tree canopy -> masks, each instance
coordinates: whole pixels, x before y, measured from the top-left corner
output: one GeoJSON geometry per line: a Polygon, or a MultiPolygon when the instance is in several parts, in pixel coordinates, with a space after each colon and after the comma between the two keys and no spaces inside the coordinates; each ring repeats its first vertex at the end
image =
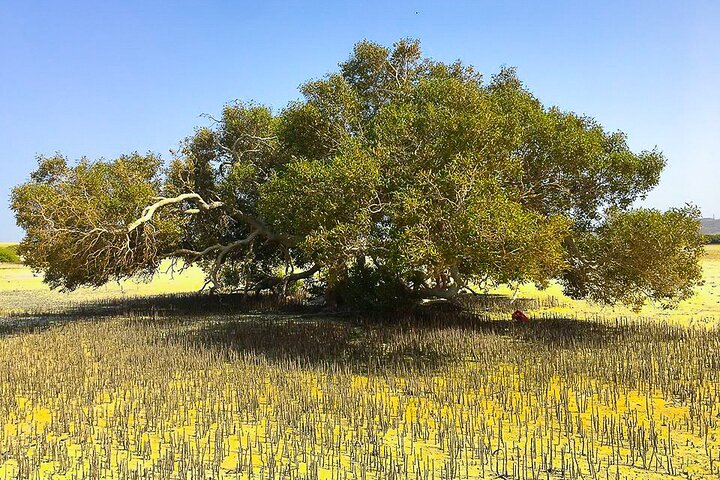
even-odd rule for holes
{"type": "Polygon", "coordinates": [[[184,140],[168,166],[155,154],[129,154],[113,160],[82,160],[72,166],[63,156],[41,157],[28,182],[14,188],[11,205],[26,235],[19,249],[29,265],[40,271],[51,286],[72,289],[137,275],[153,275],[165,258],[200,264],[213,288],[248,291],[281,290],[304,279],[322,287],[331,301],[381,305],[430,298],[453,300],[495,284],[560,281],[569,295],[606,303],[622,302],[638,308],[651,299],[669,307],[688,297],[702,278],[698,262],[703,250],[696,209],[690,205],[665,212],[633,207],[657,184],[666,161],[659,150],[631,152],[623,132],[608,132],[592,118],[544,106],[521,82],[513,69],[505,68],[486,81],[475,69],[459,62],[447,64],[423,58],[417,41],[403,39],[390,48],[362,40],[336,72],[301,86],[302,97],[277,113],[262,105],[238,102],[224,106],[222,114],[184,140]]]}

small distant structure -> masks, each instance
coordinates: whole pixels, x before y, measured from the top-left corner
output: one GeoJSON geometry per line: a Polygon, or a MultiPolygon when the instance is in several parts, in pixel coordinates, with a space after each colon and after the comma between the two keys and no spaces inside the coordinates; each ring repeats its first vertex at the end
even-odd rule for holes
{"type": "Polygon", "coordinates": [[[512,320],[519,322],[526,323],[530,321],[529,317],[520,310],[517,310],[512,313],[512,320]]]}

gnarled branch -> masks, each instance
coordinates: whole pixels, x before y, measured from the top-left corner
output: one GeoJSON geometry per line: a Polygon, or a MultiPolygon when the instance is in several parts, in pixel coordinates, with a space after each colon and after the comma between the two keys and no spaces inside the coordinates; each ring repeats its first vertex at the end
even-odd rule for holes
{"type": "Polygon", "coordinates": [[[169,255],[174,256],[186,257],[189,261],[193,262],[214,253],[215,257],[209,276],[215,288],[219,286],[218,274],[227,255],[234,250],[251,243],[261,234],[261,230],[255,230],[244,239],[235,241],[225,245],[218,244],[208,247],[201,251],[197,251],[188,249],[177,249],[169,255]]]}
{"type": "Polygon", "coordinates": [[[257,282],[252,288],[257,294],[264,289],[272,288],[283,283],[287,283],[298,280],[309,278],[311,277],[321,269],[320,265],[316,264],[308,270],[297,272],[282,276],[269,276],[257,282]]]}
{"type": "Polygon", "coordinates": [[[128,234],[142,225],[150,221],[158,209],[166,206],[180,203],[186,201],[190,201],[194,202],[198,205],[198,209],[189,209],[184,212],[190,214],[198,213],[201,211],[205,211],[224,206],[223,202],[215,201],[208,204],[198,193],[187,193],[169,198],[162,198],[155,203],[144,208],[141,217],[132,222],[128,227],[128,234]]]}

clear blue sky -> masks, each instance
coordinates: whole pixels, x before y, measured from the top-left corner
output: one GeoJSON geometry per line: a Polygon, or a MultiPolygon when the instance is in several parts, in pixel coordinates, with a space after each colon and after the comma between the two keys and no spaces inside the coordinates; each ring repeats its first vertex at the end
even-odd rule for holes
{"type": "Polygon", "coordinates": [[[660,208],[694,202],[706,216],[720,215],[720,2],[544,1],[403,2],[399,1],[314,3],[157,1],[78,2],[0,1],[0,241],[20,240],[21,235],[7,206],[11,186],[25,180],[35,164],[35,156],[60,151],[72,159],[84,156],[110,158],[125,152],[151,150],[169,158],[168,150],[205,121],[198,114],[219,112],[223,104],[234,99],[255,100],[278,109],[297,96],[298,84],[334,70],[349,54],[354,43],[363,38],[388,44],[402,37],[420,38],[426,55],[445,61],[460,59],[489,75],[504,64],[518,67],[520,77],[543,102],[596,117],[607,129],[625,131],[634,150],[659,147],[670,160],[661,183],[645,203],[660,208]]]}

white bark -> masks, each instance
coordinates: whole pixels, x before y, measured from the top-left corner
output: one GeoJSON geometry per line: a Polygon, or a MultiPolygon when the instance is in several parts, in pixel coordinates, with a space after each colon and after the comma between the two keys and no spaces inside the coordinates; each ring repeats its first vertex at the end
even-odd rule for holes
{"type": "Polygon", "coordinates": [[[163,198],[151,205],[145,207],[140,218],[131,223],[128,227],[128,234],[142,225],[150,221],[158,209],[166,206],[180,203],[186,201],[190,201],[194,202],[198,205],[198,209],[188,209],[184,213],[193,214],[221,207],[225,204],[218,201],[207,203],[199,194],[193,193],[187,193],[169,198],[163,198]]]}

